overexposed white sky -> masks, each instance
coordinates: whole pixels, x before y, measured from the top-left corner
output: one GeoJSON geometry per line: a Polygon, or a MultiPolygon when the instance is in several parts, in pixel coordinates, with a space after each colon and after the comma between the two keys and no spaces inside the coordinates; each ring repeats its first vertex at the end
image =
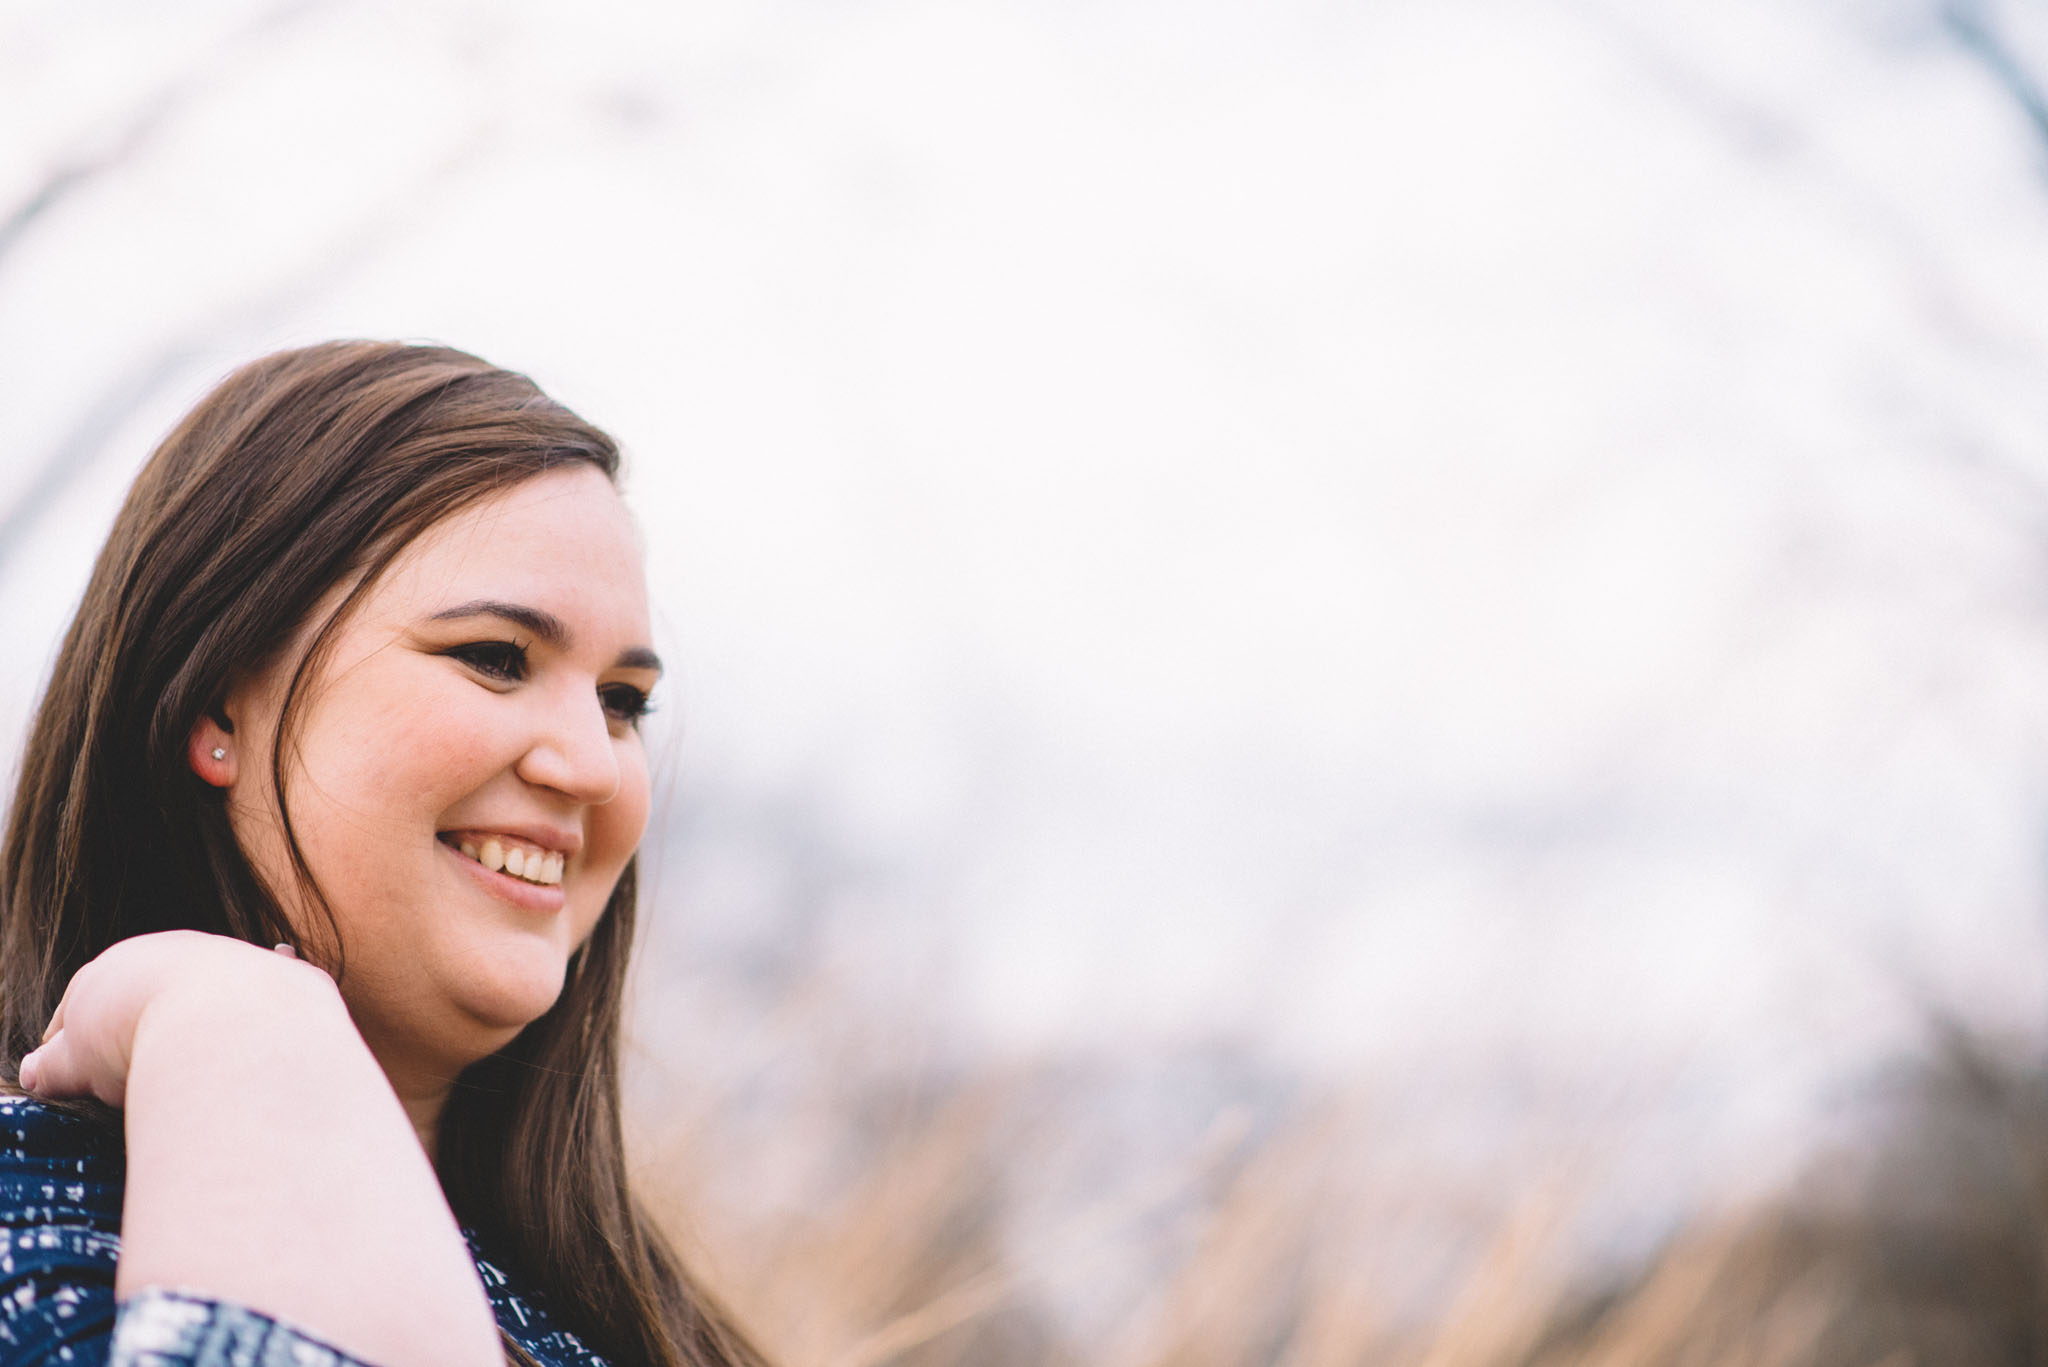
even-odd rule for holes
{"type": "MultiPolygon", "coordinates": [[[[1764,1134],[1912,1037],[1920,991],[2016,1031],[2048,1026],[2040,851],[2048,663],[2044,601],[2048,145],[1926,3],[1602,3],[949,0],[690,4],[23,3],[0,15],[0,215],[68,166],[84,171],[0,253],[1,509],[57,451],[80,470],[0,562],[0,712],[23,717],[127,474],[177,413],[238,360],[334,334],[435,337],[525,370],[625,440],[674,675],[657,729],[679,797],[661,868],[657,966],[752,961],[793,928],[858,993],[916,992],[967,1048],[996,1053],[1236,1036],[1322,1075],[1427,1075],[1479,1091],[1505,1067],[1561,1087],[1661,1076],[1727,1099],[1722,1120],[1764,1134]]],[[[2018,3],[1984,10],[2029,55],[2044,21],[2018,3]]]]}

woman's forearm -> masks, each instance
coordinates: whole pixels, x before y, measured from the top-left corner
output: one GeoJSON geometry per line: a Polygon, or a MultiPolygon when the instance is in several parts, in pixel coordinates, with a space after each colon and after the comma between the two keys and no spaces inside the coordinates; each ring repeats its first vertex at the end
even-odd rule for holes
{"type": "Polygon", "coordinates": [[[181,1289],[241,1303],[294,1323],[381,1367],[497,1366],[503,1362],[488,1302],[416,1133],[329,981],[303,966],[289,973],[258,974],[155,997],[136,1023],[125,1097],[128,1169],[116,1290],[125,1296],[147,1285],[181,1289]]]}

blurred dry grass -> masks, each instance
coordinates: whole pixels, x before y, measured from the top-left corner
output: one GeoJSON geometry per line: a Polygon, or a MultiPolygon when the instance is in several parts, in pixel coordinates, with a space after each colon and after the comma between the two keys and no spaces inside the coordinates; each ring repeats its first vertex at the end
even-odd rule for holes
{"type": "Polygon", "coordinates": [[[1173,1158],[1087,1195],[1060,1151],[1057,1075],[973,1079],[784,1116],[779,1157],[724,1148],[715,1109],[667,1131],[646,1161],[723,1292],[787,1367],[1603,1367],[1985,1367],[2048,1363],[2048,1073],[2025,1056],[1937,1024],[1927,1056],[1881,1080],[1866,1144],[1817,1159],[1807,1179],[1757,1210],[1701,1214],[1636,1263],[1593,1282],[1566,1250],[1573,1206],[1566,1181],[1532,1193],[1513,1211],[1421,1188],[1373,1160],[1371,1119],[1358,1106],[1302,1105],[1265,1127],[1227,1109],[1173,1158]],[[753,1178],[807,1148],[838,1145],[835,1155],[809,1154],[808,1178],[771,1200],[753,1178]],[[1017,1211],[1034,1201],[1058,1214],[1021,1238],[1017,1211]]]}

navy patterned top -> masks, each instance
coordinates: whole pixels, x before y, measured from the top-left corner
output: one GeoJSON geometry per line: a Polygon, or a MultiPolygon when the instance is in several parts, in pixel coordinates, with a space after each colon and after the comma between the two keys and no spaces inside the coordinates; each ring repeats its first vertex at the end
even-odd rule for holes
{"type": "MultiPolygon", "coordinates": [[[[125,1170],[122,1137],[115,1131],[28,1098],[0,1095],[0,1367],[368,1367],[316,1338],[249,1309],[180,1292],[150,1288],[117,1305],[113,1290],[125,1170]]],[[[500,1330],[541,1367],[606,1367],[603,1360],[551,1320],[539,1297],[518,1291],[465,1230],[500,1330]]]]}

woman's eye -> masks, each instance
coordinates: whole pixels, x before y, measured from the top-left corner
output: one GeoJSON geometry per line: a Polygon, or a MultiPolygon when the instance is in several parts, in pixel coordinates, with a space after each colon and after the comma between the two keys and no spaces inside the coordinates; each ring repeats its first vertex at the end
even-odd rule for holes
{"type": "Polygon", "coordinates": [[[599,696],[607,716],[615,720],[634,723],[651,711],[651,702],[648,694],[639,688],[625,684],[613,684],[599,688],[599,696]]]}
{"type": "Polygon", "coordinates": [[[513,642],[486,641],[469,643],[447,649],[444,653],[490,678],[507,681],[518,681],[525,677],[527,670],[527,653],[523,647],[513,642]]]}

